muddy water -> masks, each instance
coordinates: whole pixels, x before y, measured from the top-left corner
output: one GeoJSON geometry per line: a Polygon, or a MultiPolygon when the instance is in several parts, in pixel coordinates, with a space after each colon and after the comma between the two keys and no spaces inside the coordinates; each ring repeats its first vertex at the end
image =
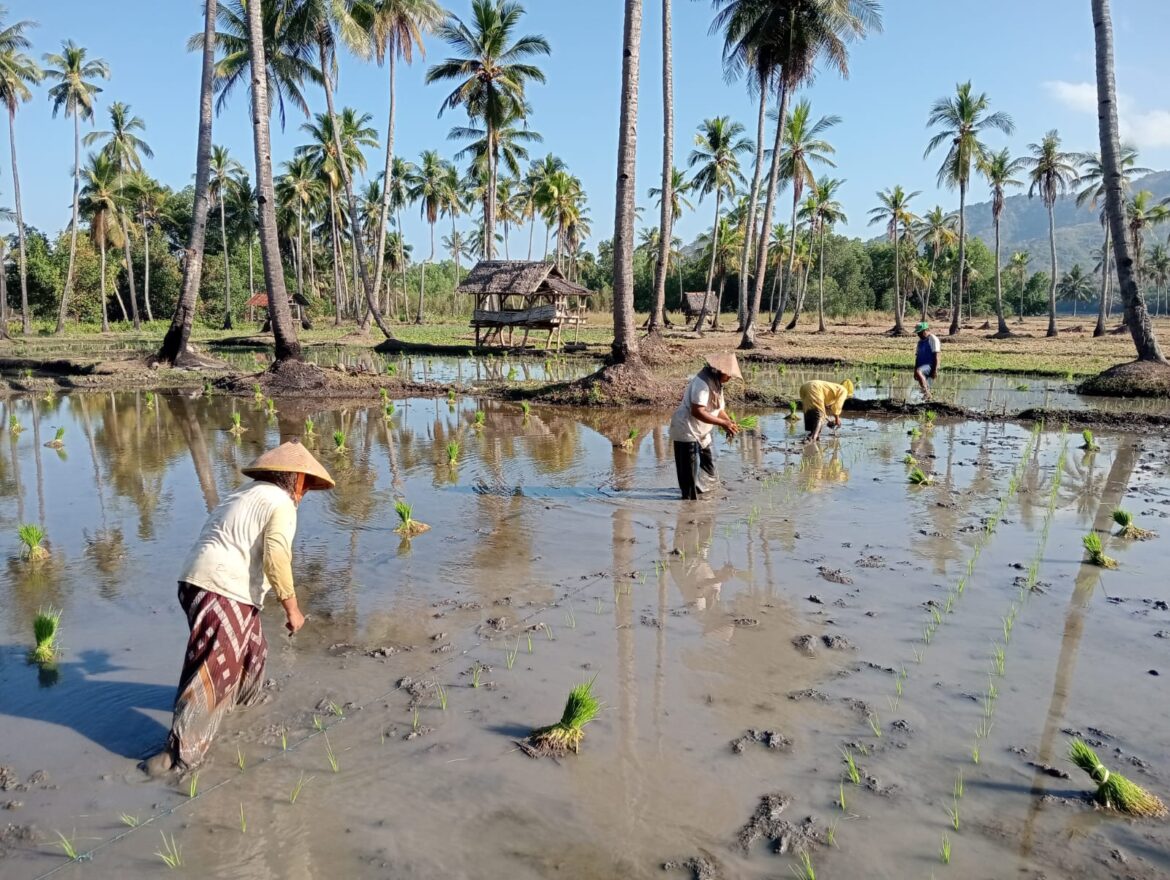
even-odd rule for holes
{"type": "Polygon", "coordinates": [[[304,411],[289,401],[275,418],[226,398],[76,395],[5,403],[25,431],[0,438],[0,551],[7,557],[0,615],[0,763],[11,769],[0,797],[0,874],[7,878],[157,875],[161,830],[180,845],[186,869],[208,877],[657,877],[668,860],[706,859],[722,877],[786,877],[794,857],[772,853],[772,837],[797,845],[832,828],[835,845],[808,844],[819,877],[1161,877],[1170,873],[1165,825],[1124,821],[1084,805],[1085,779],[1062,759],[1070,730],[1094,739],[1104,762],[1168,797],[1170,613],[1165,610],[1170,504],[1167,440],[1105,434],[1100,452],[1085,457],[1074,439],[1003,424],[940,424],[911,441],[908,422],[849,420],[837,439],[806,451],[781,414],[763,418],[760,436],[718,443],[725,490],[712,502],[677,503],[664,414],[573,412],[475,401],[400,400],[389,424],[374,410],[304,411]],[[164,736],[186,632],[174,599],[174,574],[208,508],[240,481],[237,468],[280,437],[299,433],[310,414],[323,447],[342,429],[350,451],[321,453],[340,481],[335,493],[311,496],[301,508],[295,571],[310,624],[292,643],[280,635],[280,615],[266,610],[272,699],[229,720],[195,787],[142,782],[132,765],[164,736]],[[578,755],[559,762],[527,759],[513,744],[532,727],[556,721],[569,687],[591,677],[605,706],[578,755]],[[1081,536],[1121,503],[1165,537],[1136,544],[1105,540],[1122,567],[1110,572],[1082,565],[1081,536]],[[62,609],[62,659],[53,673],[25,664],[33,612],[46,603],[62,609]],[[43,522],[53,555],[37,569],[18,560],[17,523],[43,522]],[[432,530],[406,544],[392,532],[394,498],[406,497],[432,530]],[[735,845],[764,795],[786,805],[744,850],[735,845]],[[909,487],[903,458],[909,450],[937,480],[932,487],[909,487]],[[93,860],[73,865],[52,844],[60,831],[93,860]],[[854,754],[862,784],[843,783],[842,748],[854,754]],[[776,749],[752,739],[732,747],[750,729],[775,732],[776,749]],[[42,447],[58,425],[66,429],[63,453],[42,447]],[[226,431],[236,406],[247,432],[237,441],[226,431]],[[995,675],[992,643],[1004,646],[1004,676],[995,675]],[[632,451],[614,448],[634,426],[641,431],[632,451]],[[960,770],[959,830],[949,815],[960,770]],[[461,443],[459,465],[447,464],[446,443],[461,443]],[[952,843],[949,868],[938,855],[944,832],[952,843]],[[1071,780],[1049,776],[1033,763],[1073,773],[1071,780]],[[1007,644],[1002,624],[1016,606],[1007,644]],[[985,709],[989,680],[999,696],[985,709]]]}

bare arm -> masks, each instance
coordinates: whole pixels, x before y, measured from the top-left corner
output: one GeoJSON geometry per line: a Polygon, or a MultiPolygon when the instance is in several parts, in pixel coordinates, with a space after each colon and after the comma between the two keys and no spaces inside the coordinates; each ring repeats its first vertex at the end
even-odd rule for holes
{"type": "Polygon", "coordinates": [[[738,426],[727,416],[713,413],[700,404],[693,404],[691,407],[691,415],[699,421],[717,426],[725,429],[734,434],[738,433],[738,426]]]}

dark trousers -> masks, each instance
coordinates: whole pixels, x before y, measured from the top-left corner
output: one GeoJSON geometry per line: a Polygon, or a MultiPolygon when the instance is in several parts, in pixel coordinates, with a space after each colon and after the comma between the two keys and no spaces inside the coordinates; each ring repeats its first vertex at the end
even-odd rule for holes
{"type": "Polygon", "coordinates": [[[682,500],[697,500],[700,493],[698,486],[700,470],[713,480],[716,476],[716,472],[713,453],[713,443],[704,449],[698,442],[676,442],[673,445],[677,476],[682,500]]]}

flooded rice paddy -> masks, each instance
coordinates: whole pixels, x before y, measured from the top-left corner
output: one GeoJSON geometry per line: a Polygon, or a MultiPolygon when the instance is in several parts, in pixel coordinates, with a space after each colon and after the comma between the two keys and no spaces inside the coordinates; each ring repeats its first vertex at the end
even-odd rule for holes
{"type": "Polygon", "coordinates": [[[847,419],[838,437],[808,449],[783,413],[763,416],[758,435],[717,442],[724,488],[709,502],[678,503],[665,412],[573,411],[476,400],[397,400],[389,421],[379,408],[326,410],[285,400],[271,418],[249,401],[186,395],[72,394],[51,399],[11,398],[1,408],[24,428],[0,437],[0,808],[0,871],[4,878],[159,876],[163,834],[180,848],[183,869],[210,878],[785,877],[805,850],[819,878],[1167,877],[1170,873],[1166,824],[1124,820],[1085,803],[1089,779],[1064,759],[1070,735],[1083,734],[1109,768],[1170,796],[1170,705],[1164,685],[1170,670],[1170,486],[1167,438],[1098,433],[1099,452],[1083,453],[1079,434],[1007,424],[847,419]],[[175,574],[208,509],[243,479],[237,469],[264,448],[301,433],[308,415],[339,488],[302,504],[294,560],[307,627],[290,643],[277,608],[267,609],[269,700],[229,718],[196,782],[148,783],[133,766],[164,739],[187,631],[175,599],[175,574]],[[530,760],[515,745],[530,729],[556,721],[570,687],[591,678],[604,706],[576,757],[530,760]],[[62,656],[54,670],[27,665],[33,614],[46,604],[62,610],[62,656]],[[19,523],[43,523],[52,555],[35,567],[20,558],[19,523]],[[1140,543],[1108,537],[1118,505],[1163,536],[1140,543]],[[1121,567],[1107,571],[1083,563],[1082,536],[1096,528],[1121,567]],[[432,530],[407,543],[392,531],[398,497],[432,530]],[[909,486],[907,453],[935,478],[933,486],[909,486]],[[332,453],[334,430],[346,432],[348,452],[332,453]],[[236,409],[246,432],[238,439],[227,432],[236,409]],[[68,861],[59,834],[87,859],[68,861]],[[64,449],[42,446],[63,426],[64,449]],[[458,464],[448,464],[448,442],[459,442],[458,464]]]}

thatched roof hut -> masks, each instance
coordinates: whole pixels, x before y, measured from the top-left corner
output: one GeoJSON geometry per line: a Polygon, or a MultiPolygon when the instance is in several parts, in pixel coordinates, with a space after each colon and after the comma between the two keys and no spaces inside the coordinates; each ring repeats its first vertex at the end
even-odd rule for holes
{"type": "Polygon", "coordinates": [[[549,262],[485,260],[478,263],[458,287],[458,292],[474,296],[475,304],[471,324],[476,331],[476,347],[494,336],[502,342],[502,330],[508,328],[510,337],[516,326],[525,329],[524,344],[531,329],[549,330],[548,347],[555,332],[559,339],[561,331],[565,325],[578,326],[584,321],[585,300],[591,293],[586,287],[568,280],[554,264],[549,262]]]}

